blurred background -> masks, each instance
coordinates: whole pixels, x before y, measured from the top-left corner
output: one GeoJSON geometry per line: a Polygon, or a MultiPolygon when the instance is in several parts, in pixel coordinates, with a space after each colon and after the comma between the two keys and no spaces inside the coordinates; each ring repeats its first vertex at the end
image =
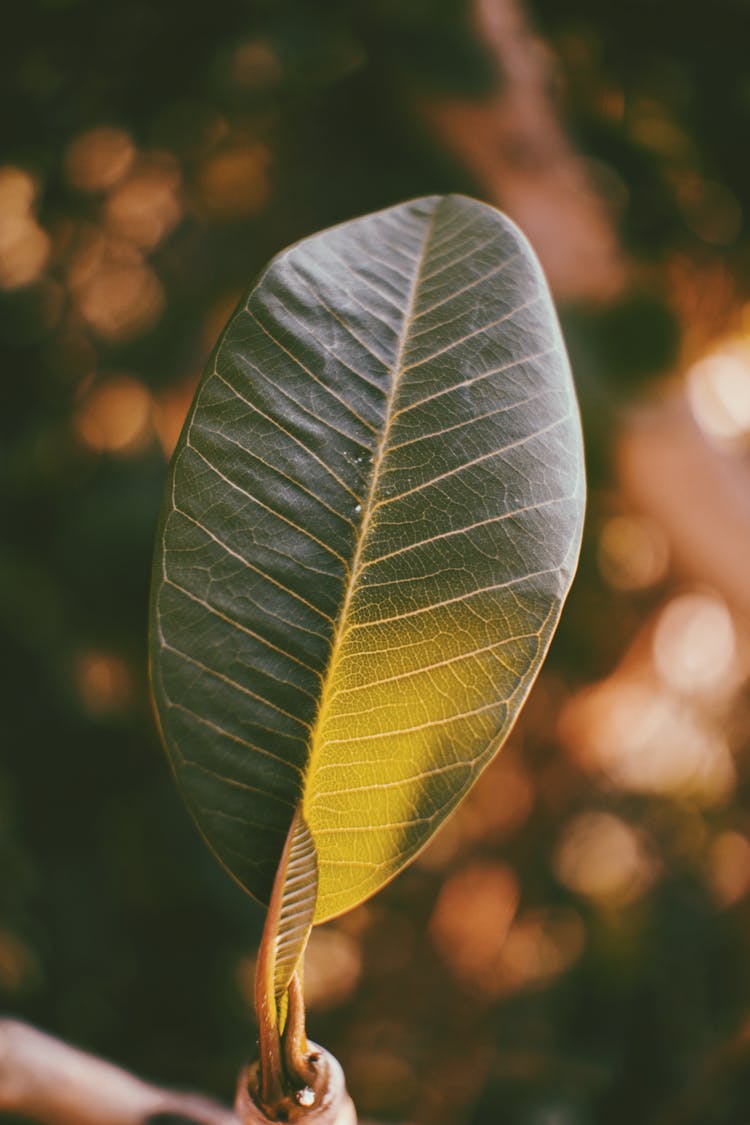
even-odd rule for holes
{"type": "Polygon", "coordinates": [[[192,1085],[230,1100],[239,1064],[253,1051],[252,969],[263,914],[215,865],[177,799],[151,720],[145,668],[146,609],[152,541],[167,461],[207,354],[239,296],[275,250],[328,224],[420,194],[460,190],[504,207],[535,244],[555,292],[581,396],[589,459],[590,503],[581,571],[549,660],[510,744],[420,860],[375,899],[313,935],[307,966],[310,1034],[339,1056],[363,1117],[438,1125],[744,1125],[750,1103],[750,310],[750,3],[714,0],[709,9],[677,0],[358,0],[214,0],[210,5],[139,0],[29,0],[15,6],[0,47],[0,416],[2,736],[0,767],[0,1006],[158,1081],[192,1085]]]}

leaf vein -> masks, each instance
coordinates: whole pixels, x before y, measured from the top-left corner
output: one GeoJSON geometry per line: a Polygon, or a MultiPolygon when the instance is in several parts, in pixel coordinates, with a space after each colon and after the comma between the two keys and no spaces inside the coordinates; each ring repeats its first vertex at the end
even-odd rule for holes
{"type": "Polygon", "coordinates": [[[556,505],[570,501],[572,497],[564,496],[555,498],[530,505],[526,505],[483,520],[477,521],[469,525],[434,535],[394,550],[369,561],[363,565],[369,568],[377,565],[385,561],[442,540],[469,533],[479,528],[500,523],[506,520],[556,505]]]}
{"type": "Polygon", "coordinates": [[[405,370],[414,370],[426,364],[464,344],[469,340],[483,334],[516,316],[520,312],[530,307],[542,298],[542,293],[537,293],[536,295],[497,319],[481,326],[448,344],[427,356],[420,359],[409,365],[405,370]]]}
{"type": "MultiPolygon", "coordinates": [[[[309,531],[286,516],[247,491],[221,471],[191,440],[189,435],[186,441],[186,448],[191,449],[205,464],[209,470],[242,496],[311,541],[315,542],[320,547],[343,564],[344,572],[348,572],[348,563],[344,557],[309,531]]],[[[304,563],[297,557],[288,555],[291,561],[312,572],[330,578],[339,577],[334,573],[316,568],[304,563]]]]}

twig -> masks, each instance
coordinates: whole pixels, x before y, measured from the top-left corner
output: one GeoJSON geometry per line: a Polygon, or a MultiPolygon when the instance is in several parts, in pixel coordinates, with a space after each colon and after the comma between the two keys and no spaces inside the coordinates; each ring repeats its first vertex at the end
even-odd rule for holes
{"type": "Polygon", "coordinates": [[[496,90],[480,100],[431,96],[420,101],[423,118],[471,172],[487,198],[507,211],[526,233],[540,256],[555,294],[563,298],[599,300],[615,296],[627,279],[627,267],[612,217],[592,183],[589,172],[566,134],[552,93],[550,55],[534,34],[521,0],[472,0],[476,33],[495,61],[498,80],[496,90]]]}
{"type": "Polygon", "coordinates": [[[143,1125],[158,1115],[180,1117],[200,1125],[238,1125],[237,1119],[231,1111],[218,1103],[200,1095],[169,1090],[148,1084],[118,1067],[72,1047],[21,1022],[0,1018],[0,1111],[27,1117],[44,1125],[143,1125]]]}

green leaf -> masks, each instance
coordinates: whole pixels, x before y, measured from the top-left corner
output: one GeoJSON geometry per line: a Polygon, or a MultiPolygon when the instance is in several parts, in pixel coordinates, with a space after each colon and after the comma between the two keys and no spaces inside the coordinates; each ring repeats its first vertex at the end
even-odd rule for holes
{"type": "Polygon", "coordinates": [[[234,314],[204,376],[172,463],[156,554],[152,612],[152,685],[165,742],[181,791],[205,838],[226,867],[251,894],[266,903],[298,801],[315,845],[318,871],[317,921],[339,914],[379,889],[417,852],[464,795],[505,739],[544,658],[576,565],[583,513],[584,477],[578,412],[558,324],[541,270],[523,236],[501,213],[474,200],[454,196],[422,198],[339,226],[295,245],[275,258],[234,314]]]}

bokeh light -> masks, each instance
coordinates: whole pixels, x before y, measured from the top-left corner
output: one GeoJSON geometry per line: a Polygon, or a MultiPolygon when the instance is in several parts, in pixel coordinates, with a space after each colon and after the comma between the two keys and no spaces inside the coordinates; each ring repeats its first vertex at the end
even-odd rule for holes
{"type": "Polygon", "coordinates": [[[725,603],[717,596],[706,593],[686,593],[672,599],[660,613],[654,632],[653,647],[655,666],[666,685],[678,692],[688,695],[715,691],[723,685],[731,690],[736,678],[732,675],[736,651],[736,636],[731,615],[725,603]]]}
{"type": "Polygon", "coordinates": [[[581,814],[566,825],[555,855],[555,870],[561,882],[571,890],[603,906],[619,907],[630,903],[642,896],[649,889],[657,874],[657,867],[639,832],[616,815],[603,812],[589,812],[581,814]]]}
{"type": "Polygon", "coordinates": [[[70,143],[65,154],[65,168],[70,183],[79,190],[87,192],[100,192],[112,188],[127,172],[135,158],[136,150],[132,139],[126,131],[110,126],[102,126],[80,134],[70,143]]]}
{"type": "Polygon", "coordinates": [[[28,172],[15,166],[0,167],[0,289],[10,290],[29,285],[39,277],[47,262],[51,248],[50,237],[37,221],[34,209],[40,183],[28,172]]]}
{"type": "Polygon", "coordinates": [[[663,580],[667,572],[669,561],[669,549],[667,539],[662,528],[654,520],[635,514],[611,516],[604,524],[599,540],[598,555],[599,565],[604,578],[615,589],[625,591],[637,591],[647,589],[663,580]]]}
{"type": "Polygon", "coordinates": [[[271,189],[269,178],[271,159],[271,153],[266,145],[258,141],[252,141],[244,144],[229,145],[206,157],[196,176],[195,187],[198,206],[208,219],[219,221],[226,221],[256,215],[269,203],[271,189]]]}
{"type": "Polygon", "coordinates": [[[140,335],[149,329],[160,316],[165,304],[164,290],[156,274],[145,262],[134,256],[129,261],[118,260],[119,255],[106,255],[99,266],[76,288],[76,298],[82,316],[90,328],[103,339],[116,342],[140,335]]]}
{"type": "Polygon", "coordinates": [[[199,375],[190,375],[171,386],[154,399],[153,422],[165,459],[169,460],[176,445],[196,389],[199,375]]]}
{"type": "Polygon", "coordinates": [[[687,385],[689,401],[697,423],[709,438],[728,444],[745,443],[750,435],[750,346],[744,343],[723,346],[692,366],[687,375],[687,385]]]}
{"type": "Polygon", "coordinates": [[[678,182],[677,200],[687,225],[701,240],[712,245],[725,246],[734,242],[740,234],[744,219],[742,207],[736,196],[724,185],[714,180],[704,179],[697,175],[683,175],[678,182]]]}
{"type": "Polygon", "coordinates": [[[363,968],[361,944],[357,939],[340,929],[329,926],[313,931],[305,956],[304,977],[306,1006],[312,1010],[324,1011],[337,1007],[350,998],[359,983],[363,968]]]}
{"type": "Polygon", "coordinates": [[[735,831],[726,831],[717,836],[711,846],[708,863],[708,878],[711,889],[720,905],[726,907],[731,906],[743,899],[750,891],[750,842],[747,837],[735,831]]]}
{"type": "Polygon", "coordinates": [[[84,709],[93,719],[121,713],[126,710],[132,701],[134,689],[131,675],[127,663],[116,653],[97,651],[87,651],[78,655],[75,662],[75,679],[84,709]]]}
{"type": "Polygon", "coordinates": [[[232,84],[242,90],[251,91],[265,88],[279,81],[283,73],[283,67],[276,51],[268,40],[260,39],[251,39],[238,44],[233,51],[229,60],[228,71],[232,84]]]}
{"type": "Polygon", "coordinates": [[[585,948],[586,934],[584,922],[576,911],[566,906],[525,911],[513,922],[502,948],[496,986],[499,994],[508,995],[527,989],[546,986],[577,963],[585,948]]]}
{"type": "Polygon", "coordinates": [[[177,162],[168,154],[153,154],[148,158],[144,158],[108,196],[105,211],[107,224],[113,235],[126,238],[145,250],[152,250],[171,232],[181,219],[183,210],[180,196],[181,178],[177,162]]]}
{"type": "Polygon", "coordinates": [[[668,794],[692,798],[707,806],[723,802],[732,791],[736,781],[736,770],[725,736],[680,699],[666,693],[650,679],[622,675],[614,677],[581,693],[570,702],[561,717],[561,734],[574,759],[590,771],[603,773],[612,784],[625,791],[668,794]]]}
{"type": "Polygon", "coordinates": [[[74,429],[80,441],[92,451],[126,454],[141,451],[151,438],[151,423],[152,401],[149,392],[138,380],[126,375],[111,375],[97,382],[83,397],[74,415],[74,429]]]}
{"type": "Polygon", "coordinates": [[[462,981],[480,992],[486,990],[498,971],[501,947],[517,911],[520,892],[517,878],[512,870],[504,864],[476,861],[463,867],[449,877],[442,888],[430,921],[430,934],[435,945],[452,970],[462,981]]]}

